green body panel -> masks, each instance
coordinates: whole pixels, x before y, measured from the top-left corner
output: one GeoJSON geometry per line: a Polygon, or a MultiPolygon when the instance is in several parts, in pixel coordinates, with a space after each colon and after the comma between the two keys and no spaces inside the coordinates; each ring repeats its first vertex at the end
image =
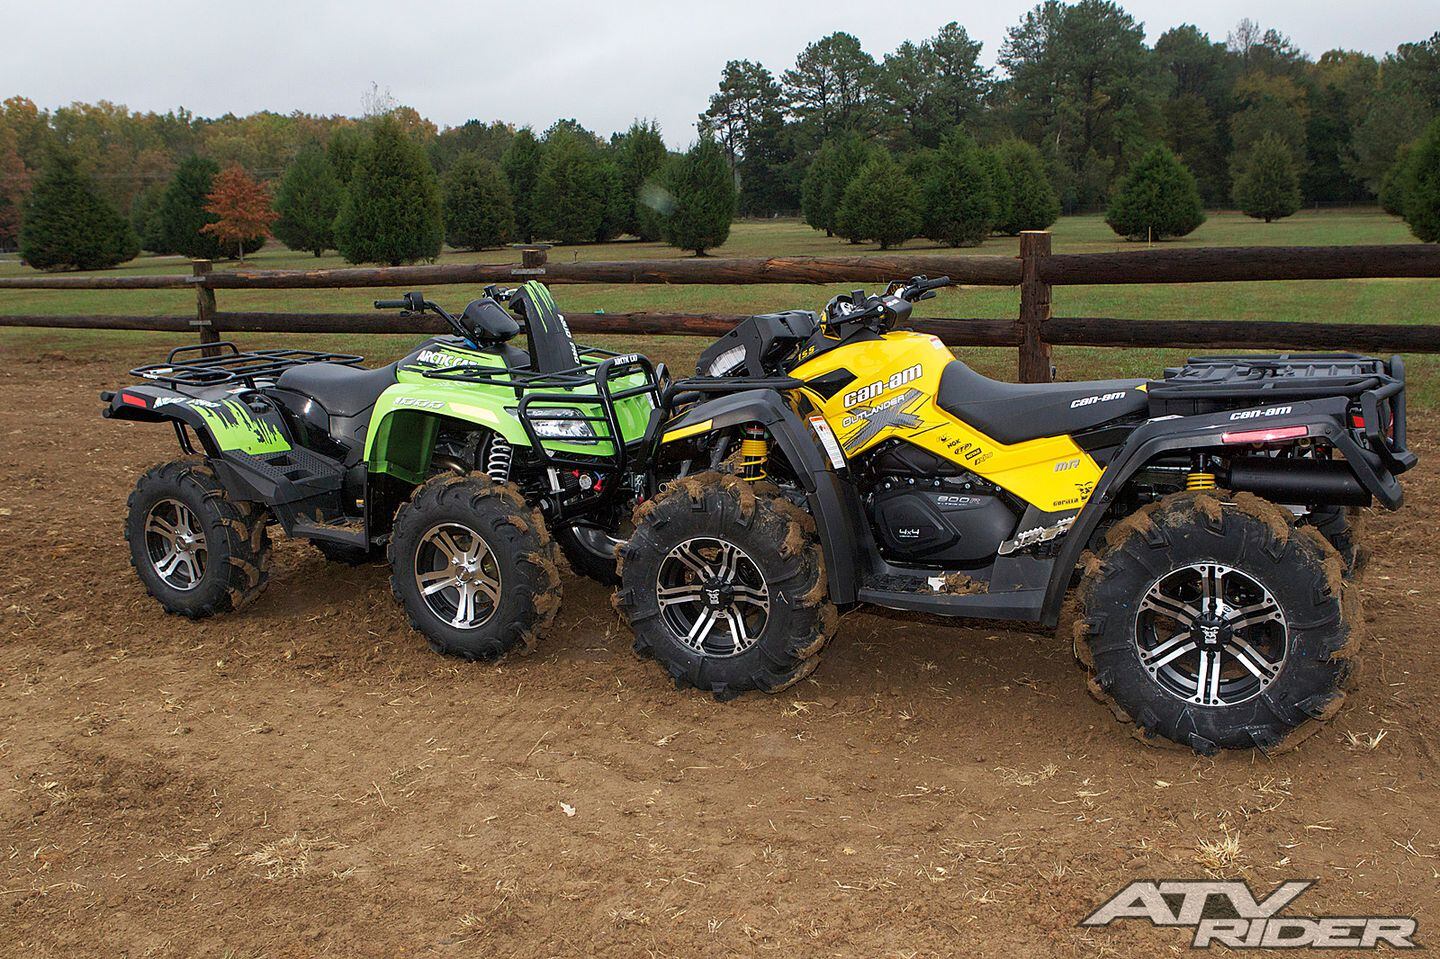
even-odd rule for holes
{"type": "Polygon", "coordinates": [[[203,420],[211,435],[216,446],[222,451],[236,451],[255,455],[290,450],[291,446],[279,430],[272,424],[256,417],[243,403],[233,398],[217,402],[193,402],[188,404],[203,420]]]}
{"type": "MultiPolygon", "coordinates": [[[[407,482],[421,482],[427,473],[438,428],[446,419],[474,424],[496,432],[513,445],[527,448],[531,443],[519,420],[511,412],[519,404],[514,390],[504,387],[424,377],[426,368],[466,365],[490,368],[498,379],[506,376],[502,361],[496,354],[445,345],[419,354],[426,365],[403,365],[397,369],[397,383],[382,394],[375,405],[366,439],[365,456],[370,472],[391,474],[407,482]]],[[[626,444],[642,439],[653,407],[648,397],[639,396],[617,402],[616,413],[626,444]]],[[[597,403],[585,404],[585,396],[596,396],[594,385],[564,391],[575,399],[540,406],[577,407],[587,414],[601,412],[597,403]]],[[[586,444],[546,442],[546,448],[557,452],[602,455],[612,452],[609,443],[586,444]]],[[[617,389],[642,384],[643,377],[637,374],[616,379],[617,389]]],[[[605,423],[591,423],[599,437],[609,436],[605,423]]]]}

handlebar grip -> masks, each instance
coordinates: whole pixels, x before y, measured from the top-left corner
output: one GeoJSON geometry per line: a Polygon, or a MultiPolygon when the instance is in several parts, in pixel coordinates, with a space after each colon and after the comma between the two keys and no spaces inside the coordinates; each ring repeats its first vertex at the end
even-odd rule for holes
{"type": "Polygon", "coordinates": [[[374,308],[379,309],[406,309],[409,305],[407,299],[401,299],[383,299],[374,301],[374,308]]]}

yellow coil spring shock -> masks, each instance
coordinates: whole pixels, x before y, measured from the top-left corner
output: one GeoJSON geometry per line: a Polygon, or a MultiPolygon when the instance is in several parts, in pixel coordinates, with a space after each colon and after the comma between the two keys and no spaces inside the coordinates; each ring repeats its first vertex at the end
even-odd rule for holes
{"type": "Polygon", "coordinates": [[[739,470],[742,479],[753,482],[765,478],[768,458],[768,442],[765,429],[757,424],[746,425],[740,447],[739,470]]]}
{"type": "Polygon", "coordinates": [[[1215,473],[1206,472],[1191,472],[1187,474],[1186,489],[1190,491],[1215,489],[1217,486],[1215,473]]]}

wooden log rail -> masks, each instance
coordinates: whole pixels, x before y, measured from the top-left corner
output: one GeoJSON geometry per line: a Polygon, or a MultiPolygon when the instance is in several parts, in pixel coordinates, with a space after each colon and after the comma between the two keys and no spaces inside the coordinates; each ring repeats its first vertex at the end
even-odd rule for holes
{"type": "MultiPolygon", "coordinates": [[[[1018,258],[954,254],[651,260],[548,263],[545,248],[525,248],[521,264],[447,264],[400,267],[282,271],[236,270],[214,272],[209,261],[195,261],[190,274],[127,276],[25,276],[0,278],[0,291],[27,289],[75,290],[195,289],[196,313],[164,316],[0,314],[0,326],[198,332],[204,344],[230,333],[437,333],[446,329],[440,319],[380,312],[321,314],[223,312],[217,304],[217,290],[406,287],[490,283],[515,284],[538,277],[548,284],[878,284],[919,274],[948,275],[961,285],[1019,286],[1021,304],[1017,320],[918,318],[910,325],[956,346],[1017,347],[1019,380],[1029,383],[1051,379],[1051,345],[1207,349],[1354,350],[1440,353],[1440,325],[1088,318],[1051,316],[1053,286],[1072,285],[1440,277],[1440,246],[1410,245],[1172,249],[1088,254],[1052,254],[1049,232],[1022,233],[1018,258]]],[[[571,328],[578,333],[717,336],[733,328],[740,314],[643,313],[566,314],[571,328]]]]}

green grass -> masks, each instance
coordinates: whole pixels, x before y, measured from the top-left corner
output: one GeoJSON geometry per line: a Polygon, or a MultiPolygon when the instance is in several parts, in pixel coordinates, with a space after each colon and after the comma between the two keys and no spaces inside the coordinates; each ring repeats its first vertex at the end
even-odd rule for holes
{"type": "MultiPolygon", "coordinates": [[[[1345,280],[1056,288],[1054,308],[1057,315],[1138,318],[1420,323],[1434,319],[1428,305],[1440,300],[1440,280],[1345,280]]],[[[600,285],[559,286],[557,297],[568,312],[604,311],[755,312],[820,305],[839,288],[798,285],[600,285]]],[[[1374,209],[1301,213],[1270,225],[1229,212],[1215,214],[1191,236],[1159,245],[1167,249],[1232,246],[1375,244],[1414,242],[1403,223],[1374,209]]],[[[0,290],[0,313],[156,315],[194,311],[194,295],[185,291],[88,291],[0,290]]],[[[739,222],[715,256],[737,257],[878,253],[874,247],[828,238],[794,220],[739,222]]],[[[344,312],[363,310],[376,296],[396,294],[394,289],[218,291],[221,311],[344,312]]],[[[41,348],[108,349],[133,345],[137,361],[177,338],[172,334],[0,329],[0,350],[21,352],[41,348]]],[[[1065,379],[1150,374],[1182,360],[1187,351],[1056,348],[1056,361],[1065,379]]],[[[1019,291],[1009,288],[964,288],[947,291],[922,306],[928,316],[1014,318],[1019,291]]],[[[1065,217],[1053,227],[1055,252],[1131,251],[1139,245],[1117,239],[1099,216],[1065,217]]],[[[620,242],[551,249],[551,261],[682,258],[685,254],[658,243],[620,242]]],[[[623,349],[636,349],[687,367],[705,341],[670,337],[607,337],[599,341],[623,349]]],[[[305,338],[324,347],[349,349],[386,359],[402,354],[415,337],[353,336],[305,338]]],[[[346,266],[339,258],[298,254],[273,244],[246,263],[253,269],[304,269],[346,266]]],[[[1440,379],[1429,356],[1411,362],[1414,400],[1425,404],[1440,399],[1440,379]]],[[[1014,350],[957,350],[965,359],[991,375],[1014,376],[1014,350]]],[[[174,257],[144,257],[105,275],[130,275],[188,272],[188,262],[174,257]]],[[[497,250],[480,253],[444,253],[440,262],[512,262],[515,251],[497,250]]],[[[478,286],[431,289],[432,298],[457,306],[480,293],[478,286]]],[[[1015,257],[1019,240],[998,237],[969,252],[1015,257]]],[[[911,241],[895,252],[942,252],[927,241],[911,241]]],[[[245,337],[246,344],[295,344],[295,337],[245,337]]],[[[12,257],[0,261],[0,277],[27,272],[12,257]]],[[[220,264],[218,270],[236,269],[240,264],[220,264]]]]}

